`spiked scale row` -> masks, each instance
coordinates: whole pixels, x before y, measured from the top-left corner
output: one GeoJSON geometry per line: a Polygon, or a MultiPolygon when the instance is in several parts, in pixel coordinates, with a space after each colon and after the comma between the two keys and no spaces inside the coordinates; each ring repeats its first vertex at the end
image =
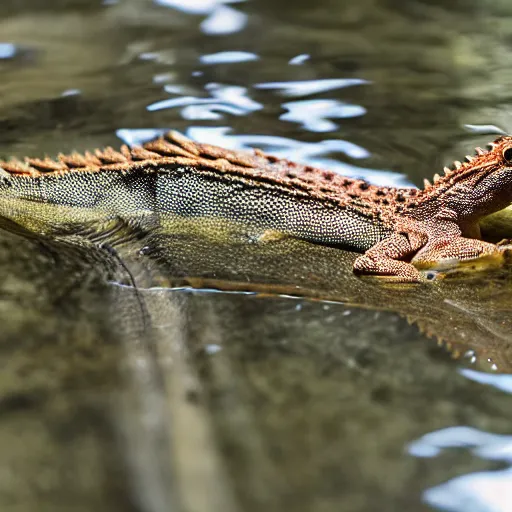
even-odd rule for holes
{"type": "MultiPolygon", "coordinates": [[[[136,162],[155,161],[168,157],[199,158],[206,158],[210,160],[221,159],[235,165],[243,167],[254,167],[254,160],[250,155],[246,155],[242,152],[229,152],[213,146],[195,143],[177,132],[171,131],[163,137],[149,142],[141,146],[130,147],[123,145],[118,152],[111,147],[82,154],[75,152],[68,155],[59,154],[56,160],[47,157],[43,159],[26,157],[23,161],[16,159],[4,162],[0,161],[0,168],[9,173],[34,176],[51,173],[59,174],[74,171],[94,172],[112,166],[116,168],[136,162]]],[[[264,155],[259,151],[254,154],[260,158],[264,155]]],[[[272,161],[271,156],[266,159],[272,161]]]]}
{"type": "MultiPolygon", "coordinates": [[[[56,160],[51,159],[25,158],[24,161],[14,159],[7,162],[0,162],[0,170],[15,175],[25,177],[52,176],[62,176],[70,172],[128,171],[136,164],[135,169],[148,163],[148,169],[158,162],[188,166],[196,166],[234,175],[254,177],[271,180],[276,185],[283,184],[340,202],[354,202],[363,197],[373,203],[389,203],[388,188],[371,186],[363,180],[347,178],[329,171],[317,169],[267,155],[258,149],[250,152],[228,150],[215,146],[193,142],[178,132],[170,131],[164,136],[146,143],[142,146],[129,147],[124,145],[118,150],[109,147],[82,154],[75,152],[68,155],[59,154],[56,160]]],[[[477,147],[475,156],[468,155],[465,162],[455,161],[452,169],[444,167],[445,176],[434,175],[433,183],[425,179],[425,192],[441,192],[469,174],[496,164],[502,152],[502,145],[512,144],[511,137],[501,137],[489,145],[489,152],[477,147]]],[[[401,191],[408,197],[416,195],[413,188],[408,192],[401,191]]]]}
{"type": "Polygon", "coordinates": [[[26,157],[23,161],[15,159],[5,162],[0,161],[0,170],[22,177],[63,176],[71,172],[128,171],[134,167],[139,168],[147,163],[149,169],[156,163],[191,166],[243,177],[257,177],[262,180],[267,179],[277,185],[285,184],[294,188],[315,193],[320,196],[333,198],[343,193],[356,197],[367,191],[371,192],[372,187],[366,181],[340,176],[333,172],[302,165],[266,154],[256,148],[251,152],[227,150],[213,145],[197,143],[192,141],[178,132],[171,131],[162,137],[146,143],[142,146],[129,147],[124,145],[117,151],[110,147],[92,152],[66,154],[59,154],[56,160],[48,158],[42,159],[26,157]]]}
{"type": "Polygon", "coordinates": [[[425,189],[430,189],[434,186],[452,181],[453,178],[459,175],[465,174],[465,171],[471,171],[495,164],[497,161],[493,152],[497,148],[503,140],[507,139],[507,137],[500,137],[495,141],[488,144],[489,150],[485,150],[479,147],[475,148],[475,155],[466,155],[464,163],[458,160],[454,161],[451,168],[446,166],[443,168],[444,176],[436,173],[433,177],[432,183],[428,179],[424,179],[424,185],[425,189]]]}

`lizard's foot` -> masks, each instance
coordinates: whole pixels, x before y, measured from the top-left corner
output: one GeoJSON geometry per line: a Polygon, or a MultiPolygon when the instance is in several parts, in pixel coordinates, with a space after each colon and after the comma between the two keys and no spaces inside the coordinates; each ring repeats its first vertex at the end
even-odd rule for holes
{"type": "Polygon", "coordinates": [[[418,270],[411,264],[403,260],[413,255],[422,241],[420,237],[410,237],[404,234],[397,233],[386,239],[378,243],[356,259],[353,268],[355,274],[380,278],[380,280],[397,283],[417,283],[428,279],[418,270]]]}
{"type": "Polygon", "coordinates": [[[427,269],[444,273],[445,275],[452,274],[459,275],[460,273],[467,274],[472,274],[480,272],[486,272],[505,268],[509,268],[512,263],[512,245],[504,243],[496,245],[478,240],[461,238],[450,241],[442,246],[439,244],[431,247],[427,247],[427,251],[421,251],[411,260],[418,269],[427,269]]]}
{"type": "Polygon", "coordinates": [[[356,258],[353,267],[354,273],[361,276],[370,277],[373,279],[378,279],[384,282],[397,283],[418,283],[430,280],[434,280],[438,278],[438,273],[434,271],[422,272],[409,263],[402,261],[386,258],[374,259],[366,254],[356,258]]]}
{"type": "Polygon", "coordinates": [[[460,262],[471,260],[485,256],[497,256],[499,257],[503,255],[504,247],[498,247],[497,245],[479,240],[460,237],[446,241],[436,241],[429,243],[413,257],[412,262],[416,267],[423,268],[449,268],[455,266],[460,262]]]}
{"type": "Polygon", "coordinates": [[[375,245],[355,260],[353,269],[355,274],[376,277],[381,280],[396,283],[418,283],[427,279],[421,272],[408,262],[403,260],[411,256],[418,249],[417,244],[420,245],[423,241],[418,237],[410,239],[407,235],[397,233],[375,245]]]}
{"type": "Polygon", "coordinates": [[[441,273],[436,270],[431,270],[423,271],[419,270],[413,265],[404,261],[389,259],[383,259],[375,260],[365,254],[355,259],[353,269],[355,274],[363,277],[367,277],[388,283],[421,283],[427,281],[434,281],[445,277],[441,273]]]}

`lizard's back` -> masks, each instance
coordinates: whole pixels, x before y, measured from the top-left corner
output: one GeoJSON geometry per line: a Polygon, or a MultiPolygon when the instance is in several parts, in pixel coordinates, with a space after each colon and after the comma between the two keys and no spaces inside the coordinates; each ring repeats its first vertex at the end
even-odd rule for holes
{"type": "Polygon", "coordinates": [[[162,216],[173,215],[189,218],[224,219],[257,228],[262,233],[273,231],[319,243],[334,245],[363,252],[388,236],[391,230],[382,219],[375,188],[364,181],[349,179],[328,171],[323,171],[266,155],[259,151],[252,153],[225,150],[214,146],[195,143],[175,132],[170,132],[167,136],[150,142],[141,147],[129,148],[125,145],[118,152],[110,148],[93,153],[60,155],[57,161],[46,159],[30,159],[0,163],[3,174],[3,184],[0,188],[3,195],[68,207],[101,211],[111,215],[125,217],[146,212],[162,216]]]}

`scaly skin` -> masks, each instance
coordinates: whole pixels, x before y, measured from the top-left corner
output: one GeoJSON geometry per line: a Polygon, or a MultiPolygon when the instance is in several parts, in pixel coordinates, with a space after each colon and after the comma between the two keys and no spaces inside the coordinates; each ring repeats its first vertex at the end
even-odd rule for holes
{"type": "Polygon", "coordinates": [[[291,236],[322,244],[334,245],[364,253],[355,260],[354,271],[358,274],[372,275],[399,282],[420,282],[425,275],[417,269],[448,260],[464,260],[501,252],[498,246],[480,240],[478,222],[482,217],[502,209],[512,202],[512,137],[502,137],[491,143],[488,151],[477,148],[475,156],[467,156],[465,163],[455,162],[453,169],[445,168],[445,176],[435,176],[432,184],[426,182],[424,189],[380,187],[325,171],[268,156],[257,150],[252,153],[226,150],[218,147],[195,143],[173,131],[164,137],[147,143],[143,147],[97,150],[93,153],[60,155],[57,160],[27,158],[23,161],[0,162],[0,197],[8,200],[14,198],[104,212],[112,216],[124,217],[136,214],[200,217],[215,221],[221,218],[258,228],[259,240],[273,239],[280,235],[291,236]]]}

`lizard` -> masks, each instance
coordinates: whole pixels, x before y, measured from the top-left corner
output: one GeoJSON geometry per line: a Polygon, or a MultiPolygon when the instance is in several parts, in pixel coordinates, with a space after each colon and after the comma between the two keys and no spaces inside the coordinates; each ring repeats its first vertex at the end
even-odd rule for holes
{"type": "Polygon", "coordinates": [[[0,201],[14,198],[75,208],[98,210],[113,215],[126,216],[141,211],[198,218],[222,218],[255,226],[262,231],[261,241],[273,234],[295,237],[315,243],[333,246],[361,253],[354,261],[353,270],[356,275],[368,275],[395,282],[416,283],[432,278],[432,273],[421,272],[420,268],[448,260],[469,260],[480,256],[498,254],[502,249],[497,245],[481,240],[478,221],[485,216],[503,209],[512,202],[512,136],[501,136],[484,149],[476,147],[475,154],[444,168],[444,175],[435,174],[432,184],[426,179],[424,189],[375,186],[364,180],[344,177],[334,172],[296,163],[264,153],[260,150],[246,151],[229,150],[207,144],[194,142],[176,131],[171,131],[138,147],[123,145],[118,151],[111,147],[83,153],[59,154],[56,159],[27,157],[23,160],[0,161],[0,201]]]}

